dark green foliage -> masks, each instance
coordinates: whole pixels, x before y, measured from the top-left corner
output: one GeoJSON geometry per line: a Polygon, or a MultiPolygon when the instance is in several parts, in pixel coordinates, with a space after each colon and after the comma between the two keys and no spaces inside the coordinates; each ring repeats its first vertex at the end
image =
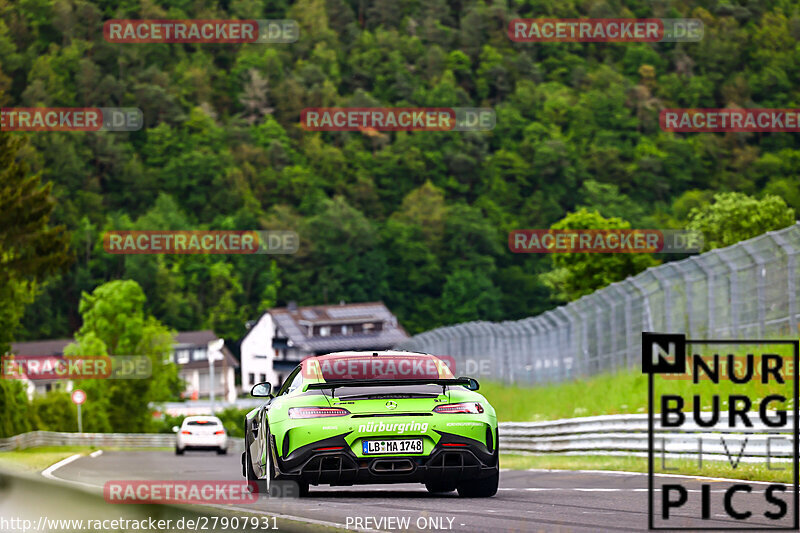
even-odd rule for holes
{"type": "Polygon", "coordinates": [[[0,438],[10,437],[17,434],[24,433],[32,429],[32,412],[22,382],[11,379],[0,379],[0,414],[0,438]]]}
{"type": "MultiPolygon", "coordinates": [[[[799,209],[800,142],[796,134],[671,134],[659,130],[658,110],[670,107],[795,107],[800,99],[799,8],[792,2],[576,2],[572,0],[507,3],[320,0],[208,3],[80,1],[13,5],[0,0],[0,88],[5,106],[135,106],[145,113],[145,129],[130,133],[38,133],[29,136],[31,146],[4,161],[23,159],[53,188],[36,193],[58,199],[52,220],[72,231],[70,248],[77,259],[68,271],[44,284],[22,321],[18,339],[69,336],[81,327],[79,299],[109,279],[133,279],[144,289],[146,311],[175,330],[210,328],[232,340],[244,335],[244,322],[273,304],[384,300],[411,333],[467,319],[518,318],[535,314],[560,302],[539,277],[553,269],[549,258],[508,252],[507,231],[517,228],[546,228],[583,207],[643,227],[685,227],[690,209],[710,203],[708,192],[740,191],[758,199],[767,191],[799,209]],[[294,256],[112,256],[102,251],[101,236],[106,229],[291,229],[301,234],[301,248],[294,256]],[[102,20],[122,18],[294,18],[301,24],[301,40],[291,45],[112,44],[101,38],[102,20]],[[300,112],[307,106],[493,106],[498,122],[493,132],[312,133],[299,127],[300,112]],[[704,20],[706,37],[699,43],[512,43],[506,35],[507,21],[515,17],[692,17],[704,20]]],[[[24,303],[33,299],[34,288],[17,282],[1,299],[24,303]]],[[[20,308],[2,306],[0,323],[19,324],[20,308]]],[[[49,257],[39,245],[24,249],[21,258],[49,257]]],[[[580,295],[599,285],[592,281],[561,297],[580,295]]]]}
{"type": "Polygon", "coordinates": [[[63,392],[52,392],[46,395],[38,396],[34,397],[31,406],[37,430],[50,431],[75,432],[78,430],[77,418],[77,406],[71,401],[69,393],[63,392]]]}

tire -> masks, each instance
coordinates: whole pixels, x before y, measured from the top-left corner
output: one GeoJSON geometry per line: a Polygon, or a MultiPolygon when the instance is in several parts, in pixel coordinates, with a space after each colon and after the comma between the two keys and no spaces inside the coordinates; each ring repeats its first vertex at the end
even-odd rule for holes
{"type": "Polygon", "coordinates": [[[482,498],[494,496],[497,492],[499,483],[499,468],[493,472],[491,476],[485,478],[468,481],[458,485],[457,490],[460,497],[478,497],[482,498]]]}
{"type": "Polygon", "coordinates": [[[439,493],[447,493],[456,490],[456,486],[434,481],[425,483],[425,486],[428,492],[436,494],[439,493]]]}
{"type": "Polygon", "coordinates": [[[265,480],[258,479],[253,469],[249,445],[247,445],[245,453],[245,475],[248,485],[248,490],[255,493],[264,494],[268,493],[265,480]]]}
{"type": "Polygon", "coordinates": [[[216,450],[218,455],[226,455],[227,453],[227,448],[219,448],[216,450]]]}
{"type": "Polygon", "coordinates": [[[298,481],[299,489],[299,497],[302,498],[307,497],[309,494],[309,484],[308,482],[298,481]]]}
{"type": "Polygon", "coordinates": [[[495,469],[489,477],[468,481],[458,485],[457,490],[460,497],[477,497],[482,498],[494,496],[497,492],[499,483],[499,433],[497,436],[498,445],[494,447],[493,458],[495,469]]]}
{"type": "Polygon", "coordinates": [[[183,455],[185,450],[181,448],[176,447],[175,450],[175,454],[178,455],[183,455]]]}

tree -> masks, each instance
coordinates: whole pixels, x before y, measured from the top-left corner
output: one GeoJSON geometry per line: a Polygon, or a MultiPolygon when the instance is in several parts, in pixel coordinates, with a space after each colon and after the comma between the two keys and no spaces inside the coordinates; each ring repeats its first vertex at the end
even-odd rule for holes
{"type": "Polygon", "coordinates": [[[90,294],[84,293],[79,308],[84,323],[75,337],[76,342],[65,349],[65,355],[105,356],[132,355],[148,357],[152,376],[141,379],[99,379],[78,381],[76,385],[87,393],[87,401],[85,405],[85,428],[89,431],[109,431],[144,432],[151,428],[152,420],[149,404],[155,401],[163,401],[176,398],[181,390],[176,365],[170,361],[175,334],[144,311],[145,295],[137,283],[130,280],[119,280],[106,283],[98,287],[90,294]]]}
{"type": "MultiPolygon", "coordinates": [[[[0,130],[0,303],[0,355],[7,353],[14,334],[19,325],[26,306],[33,301],[38,285],[46,276],[56,273],[67,265],[71,259],[68,249],[68,236],[63,226],[50,227],[49,222],[55,203],[51,196],[52,183],[41,186],[39,174],[30,174],[28,165],[18,159],[18,153],[23,144],[23,139],[0,130]]],[[[0,437],[10,436],[30,430],[30,411],[25,390],[21,383],[13,380],[0,379],[0,410],[3,414],[0,421],[0,437]]]]}
{"type": "Polygon", "coordinates": [[[41,186],[39,174],[30,174],[28,165],[18,159],[18,153],[23,144],[23,140],[0,130],[0,300],[3,304],[0,308],[0,353],[6,353],[13,334],[18,326],[26,305],[33,300],[38,283],[46,277],[59,271],[69,264],[71,257],[68,249],[69,237],[63,226],[50,227],[49,222],[55,203],[51,195],[52,183],[41,186]]]}
{"type": "Polygon", "coordinates": [[[459,269],[448,275],[443,290],[441,300],[444,320],[448,323],[454,323],[478,320],[498,320],[501,316],[501,294],[492,281],[484,272],[464,269],[459,269]]]}
{"type": "Polygon", "coordinates": [[[768,231],[780,229],[795,223],[795,212],[779,196],[767,195],[760,199],[737,192],[715,194],[713,203],[702,207],[695,207],[690,211],[688,229],[702,232],[704,239],[704,250],[709,250],[734,244],[740,241],[755,237],[768,231]]]}
{"type": "MultiPolygon", "coordinates": [[[[555,299],[566,302],[575,300],[613,283],[634,275],[649,267],[657,265],[657,261],[650,255],[633,253],[551,253],[551,258],[553,270],[542,275],[542,280],[551,290],[555,299]]],[[[572,229],[630,229],[630,223],[620,218],[605,218],[595,211],[591,212],[584,208],[576,212],[571,213],[550,227],[555,230],[572,229]]]]}

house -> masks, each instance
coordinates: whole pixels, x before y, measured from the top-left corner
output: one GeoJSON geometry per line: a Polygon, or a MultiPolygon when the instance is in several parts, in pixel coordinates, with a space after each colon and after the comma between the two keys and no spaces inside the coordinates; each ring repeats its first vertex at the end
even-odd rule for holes
{"type": "MultiPolygon", "coordinates": [[[[41,340],[25,342],[11,343],[11,353],[15,355],[32,356],[62,356],[67,345],[73,343],[74,339],[61,339],[41,340]]],[[[72,391],[72,382],[68,380],[54,380],[37,379],[35,380],[25,380],[26,390],[29,400],[35,394],[44,394],[53,390],[72,391]]]]}
{"type": "Polygon", "coordinates": [[[299,307],[290,302],[287,307],[270,309],[250,325],[249,330],[241,342],[241,393],[249,393],[253,385],[260,382],[271,382],[276,388],[289,372],[306,357],[338,351],[351,350],[383,350],[391,348],[409,337],[395,317],[382,302],[376,302],[299,307]]]}
{"type": "MultiPolygon", "coordinates": [[[[183,395],[188,398],[209,398],[210,373],[208,359],[208,344],[219,340],[211,330],[178,332],[171,359],[179,366],[179,376],[186,381],[186,388],[183,395]]],[[[215,389],[215,398],[223,402],[234,402],[236,397],[235,374],[239,364],[225,345],[214,353],[215,389]]],[[[72,338],[12,343],[11,353],[26,356],[62,356],[67,345],[74,343],[72,338]]],[[[31,397],[35,394],[44,394],[53,390],[63,390],[68,392],[72,390],[72,382],[68,380],[38,380],[26,380],[28,396],[31,397]]]]}
{"type": "MultiPolygon", "coordinates": [[[[219,340],[211,329],[200,331],[179,332],[173,347],[173,358],[179,369],[179,375],[186,383],[186,388],[182,396],[188,399],[210,398],[210,368],[208,358],[210,344],[219,340]]],[[[215,399],[224,402],[231,403],[235,401],[237,395],[235,381],[235,374],[239,364],[225,345],[218,351],[211,350],[214,361],[214,391],[215,399]]]]}

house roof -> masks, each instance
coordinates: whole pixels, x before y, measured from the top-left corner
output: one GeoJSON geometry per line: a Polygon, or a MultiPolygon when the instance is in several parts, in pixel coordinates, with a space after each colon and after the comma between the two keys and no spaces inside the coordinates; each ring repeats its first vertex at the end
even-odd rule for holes
{"type": "MultiPolygon", "coordinates": [[[[45,356],[62,355],[66,346],[74,342],[74,339],[61,339],[41,340],[11,343],[11,352],[17,355],[37,355],[45,356]]],[[[176,337],[175,346],[181,345],[188,346],[201,346],[205,348],[209,342],[218,338],[212,330],[200,330],[198,331],[179,332],[176,337]]],[[[222,350],[225,357],[225,363],[229,366],[239,367],[238,362],[225,345],[222,350]]],[[[209,363],[202,361],[179,365],[183,368],[194,368],[207,367],[209,363]]],[[[217,361],[214,366],[220,366],[223,361],[217,361]]]]}
{"type": "MultiPolygon", "coordinates": [[[[176,341],[175,346],[185,348],[191,346],[196,346],[206,348],[209,342],[220,338],[211,330],[200,330],[196,331],[180,332],[176,335],[176,341]]],[[[215,361],[213,366],[217,367],[225,365],[239,368],[239,363],[229,350],[227,346],[223,346],[221,351],[224,355],[224,359],[215,361]]],[[[192,361],[180,365],[181,369],[208,368],[208,360],[201,361],[192,361]]]]}
{"type": "Polygon", "coordinates": [[[280,330],[284,334],[297,346],[304,350],[320,352],[324,351],[384,349],[392,347],[408,338],[407,334],[395,317],[382,302],[367,302],[362,303],[275,308],[268,311],[280,330]],[[299,325],[334,325],[360,323],[365,322],[383,322],[383,330],[375,332],[353,333],[346,335],[333,335],[322,337],[308,337],[299,325]]]}
{"type": "Polygon", "coordinates": [[[74,339],[66,338],[68,339],[61,339],[41,340],[11,343],[11,352],[16,355],[23,355],[27,356],[40,355],[47,356],[62,355],[67,345],[74,342],[74,339]]]}
{"type": "Polygon", "coordinates": [[[206,346],[211,341],[218,339],[217,335],[211,330],[199,330],[195,331],[179,332],[176,337],[176,344],[180,344],[201,345],[206,346]]]}

